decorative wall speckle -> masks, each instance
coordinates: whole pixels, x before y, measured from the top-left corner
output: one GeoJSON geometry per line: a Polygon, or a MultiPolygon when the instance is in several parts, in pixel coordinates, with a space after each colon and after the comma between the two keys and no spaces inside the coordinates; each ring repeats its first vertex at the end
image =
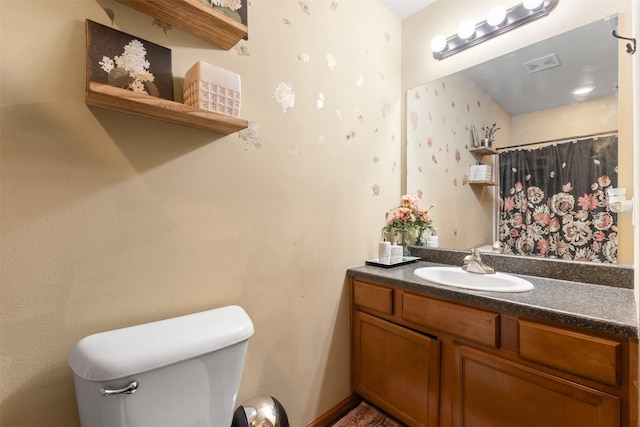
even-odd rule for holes
{"type": "Polygon", "coordinates": [[[296,54],[297,57],[300,62],[307,63],[310,61],[310,57],[309,54],[305,53],[301,53],[303,54],[296,54]]]}
{"type": "Polygon", "coordinates": [[[250,53],[247,46],[246,45],[243,41],[241,41],[233,47],[234,51],[240,56],[248,56],[251,54],[250,53]]]}
{"type": "Polygon", "coordinates": [[[299,2],[301,12],[302,12],[311,16],[310,7],[306,1],[299,1],[298,4],[299,2]]]}
{"type": "Polygon", "coordinates": [[[301,148],[294,144],[291,144],[289,150],[290,156],[293,158],[299,157],[301,154],[301,148]]]}
{"type": "Polygon", "coordinates": [[[334,71],[336,66],[336,60],[335,56],[331,53],[328,53],[326,56],[327,64],[330,70],[334,71]]]}
{"type": "Polygon", "coordinates": [[[284,82],[279,82],[273,92],[273,96],[281,105],[283,113],[286,113],[287,109],[295,107],[295,92],[293,91],[292,84],[284,82]]]}
{"type": "Polygon", "coordinates": [[[173,28],[172,25],[168,24],[157,19],[154,19],[152,23],[152,25],[155,25],[161,28],[166,35],[168,33],[166,32],[170,30],[173,28]]]}
{"type": "Polygon", "coordinates": [[[261,148],[261,138],[259,132],[259,125],[253,121],[249,121],[249,127],[238,132],[238,137],[247,144],[246,149],[252,146],[256,148],[261,148]]]}

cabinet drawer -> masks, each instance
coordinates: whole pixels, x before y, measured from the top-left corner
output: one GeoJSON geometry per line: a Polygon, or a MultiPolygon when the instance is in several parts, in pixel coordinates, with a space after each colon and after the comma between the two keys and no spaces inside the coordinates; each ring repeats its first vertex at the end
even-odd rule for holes
{"type": "Polygon", "coordinates": [[[393,315],[393,291],[392,289],[363,282],[355,280],[353,282],[353,301],[354,305],[367,309],[373,310],[377,312],[389,315],[393,315]]]}
{"type": "Polygon", "coordinates": [[[521,358],[577,375],[589,379],[615,386],[620,385],[621,353],[621,344],[617,342],[561,329],[524,320],[519,320],[519,354],[521,358]]]}
{"type": "Polygon", "coordinates": [[[454,335],[471,341],[495,348],[499,348],[499,315],[495,313],[478,309],[467,307],[414,294],[404,293],[403,298],[402,318],[407,321],[433,329],[454,335]]]}

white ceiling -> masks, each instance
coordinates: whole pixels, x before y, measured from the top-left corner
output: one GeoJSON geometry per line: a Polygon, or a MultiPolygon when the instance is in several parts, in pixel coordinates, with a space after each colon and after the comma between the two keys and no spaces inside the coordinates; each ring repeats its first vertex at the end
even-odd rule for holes
{"type": "Polygon", "coordinates": [[[402,20],[403,20],[429,5],[437,0],[381,0],[381,2],[402,20]]]}
{"type": "Polygon", "coordinates": [[[584,100],[616,95],[617,91],[618,66],[618,41],[611,36],[609,23],[604,20],[600,20],[526,47],[463,71],[465,75],[479,86],[512,115],[517,115],[575,103],[584,100]],[[560,66],[529,75],[523,63],[556,53],[560,66]],[[587,85],[595,88],[588,96],[577,97],[572,94],[572,90],[587,85]]]}

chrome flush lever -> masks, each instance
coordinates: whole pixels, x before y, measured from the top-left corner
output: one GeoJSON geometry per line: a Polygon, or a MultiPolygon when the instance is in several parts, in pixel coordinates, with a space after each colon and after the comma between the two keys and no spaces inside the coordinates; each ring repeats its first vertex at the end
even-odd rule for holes
{"type": "Polygon", "coordinates": [[[101,388],[99,393],[103,396],[106,396],[124,394],[134,394],[138,387],[138,381],[133,381],[122,388],[117,389],[113,389],[101,388]]]}

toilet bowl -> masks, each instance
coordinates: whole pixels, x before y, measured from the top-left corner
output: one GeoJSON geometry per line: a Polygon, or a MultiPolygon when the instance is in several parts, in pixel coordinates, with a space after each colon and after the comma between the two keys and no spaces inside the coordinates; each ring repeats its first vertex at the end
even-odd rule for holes
{"type": "Polygon", "coordinates": [[[82,427],[229,427],[232,421],[249,338],[253,335],[254,327],[247,313],[239,306],[228,306],[212,310],[96,334],[81,339],[72,349],[68,357],[68,362],[73,371],[77,402],[82,427]]]}

